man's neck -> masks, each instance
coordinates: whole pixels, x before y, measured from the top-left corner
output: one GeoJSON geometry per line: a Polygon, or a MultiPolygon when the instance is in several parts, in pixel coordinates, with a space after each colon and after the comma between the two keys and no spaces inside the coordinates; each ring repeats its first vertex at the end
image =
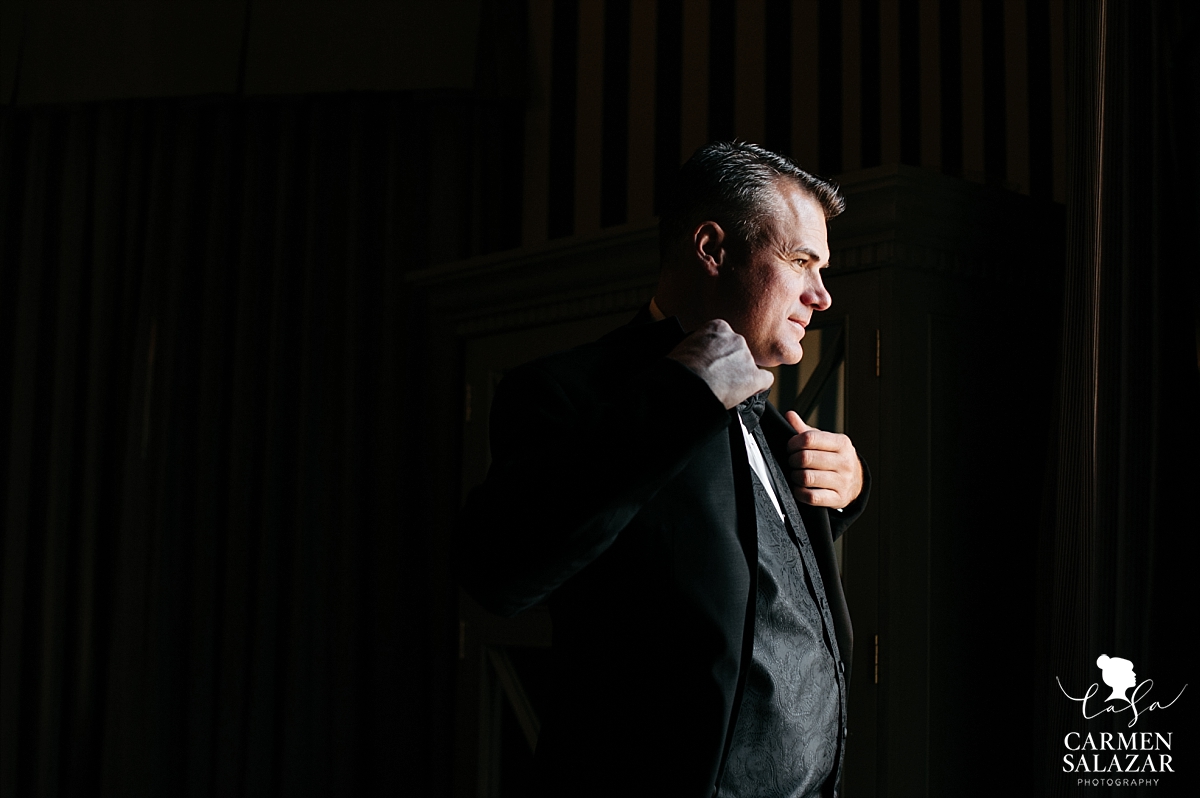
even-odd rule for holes
{"type": "Polygon", "coordinates": [[[665,315],[658,306],[655,298],[651,298],[649,306],[649,311],[655,321],[663,321],[666,317],[665,315]]]}

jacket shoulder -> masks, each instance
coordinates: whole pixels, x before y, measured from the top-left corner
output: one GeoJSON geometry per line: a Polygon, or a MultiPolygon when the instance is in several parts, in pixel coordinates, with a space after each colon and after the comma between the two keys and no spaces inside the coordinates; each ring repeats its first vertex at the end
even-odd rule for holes
{"type": "Polygon", "coordinates": [[[642,378],[646,371],[658,365],[683,337],[683,332],[674,320],[649,324],[629,324],[616,329],[594,341],[537,358],[513,369],[503,379],[510,387],[527,386],[536,390],[557,390],[570,400],[601,397],[642,378]]]}

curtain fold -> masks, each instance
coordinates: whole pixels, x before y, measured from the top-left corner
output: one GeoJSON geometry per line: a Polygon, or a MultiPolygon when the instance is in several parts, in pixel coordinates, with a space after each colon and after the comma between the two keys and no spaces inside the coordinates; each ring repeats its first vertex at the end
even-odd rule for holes
{"type": "Polygon", "coordinates": [[[469,255],[470,236],[431,222],[431,206],[471,220],[475,142],[468,123],[480,108],[466,92],[248,100],[163,100],[4,110],[0,116],[0,332],[3,558],[0,754],[5,795],[353,795],[385,787],[440,793],[449,774],[452,654],[440,624],[453,595],[428,536],[428,492],[422,460],[423,310],[403,275],[432,261],[469,255]]]}
{"type": "MultiPolygon", "coordinates": [[[[1200,12],[1194,4],[1167,1],[1147,4],[1107,0],[1068,3],[1068,244],[1053,520],[1042,549],[1041,598],[1051,612],[1040,630],[1046,731],[1040,791],[1054,795],[1076,795],[1076,775],[1061,772],[1066,732],[1128,732],[1129,713],[1083,720],[1080,705],[1063,697],[1055,678],[1075,697],[1102,679],[1095,661],[1101,653],[1133,660],[1139,683],[1153,691],[1139,704],[1168,703],[1188,680],[1197,628],[1192,587],[1198,553],[1194,493],[1200,481],[1200,363],[1197,356],[1200,303],[1192,240],[1200,215],[1196,142],[1200,140],[1195,107],[1200,77],[1195,42],[1200,32],[1200,12]]],[[[1190,762],[1187,746],[1194,743],[1195,722],[1186,708],[1142,714],[1135,731],[1174,732],[1183,750],[1176,751],[1176,763],[1190,762]]],[[[1183,766],[1153,789],[1103,785],[1095,794],[1182,794],[1192,786],[1183,766]]],[[[1104,694],[1089,706],[1089,715],[1104,706],[1104,694]]]]}

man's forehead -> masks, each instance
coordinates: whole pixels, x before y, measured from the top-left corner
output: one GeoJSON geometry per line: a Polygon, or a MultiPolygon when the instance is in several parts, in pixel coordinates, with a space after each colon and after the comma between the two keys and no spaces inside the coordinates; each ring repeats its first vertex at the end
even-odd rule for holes
{"type": "Polygon", "coordinates": [[[824,260],[828,258],[827,226],[823,206],[807,192],[793,183],[776,186],[771,238],[775,239],[775,245],[788,254],[804,255],[817,260],[824,260]]]}

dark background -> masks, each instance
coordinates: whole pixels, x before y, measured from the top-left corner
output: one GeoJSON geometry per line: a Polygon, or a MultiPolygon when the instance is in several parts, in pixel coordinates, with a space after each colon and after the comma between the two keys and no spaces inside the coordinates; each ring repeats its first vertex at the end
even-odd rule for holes
{"type": "MultiPolygon", "coordinates": [[[[0,501],[4,584],[0,599],[0,789],[7,795],[449,795],[452,783],[456,598],[442,529],[455,508],[454,455],[431,445],[427,421],[461,398],[427,395],[431,328],[422,294],[405,275],[438,264],[651,220],[657,186],[696,145],[734,135],[762,142],[829,176],[897,161],[1066,205],[1066,262],[1045,269],[1012,231],[1012,324],[1043,273],[1063,274],[1058,314],[1037,318],[1056,363],[1053,380],[1015,385],[1019,401],[1044,404],[1051,432],[1029,439],[997,422],[994,444],[1027,448],[1029,471],[1011,474],[1011,491],[1032,519],[1009,540],[1037,557],[1037,580],[1010,588],[1036,597],[1030,650],[994,652],[1036,672],[1044,692],[989,699],[989,712],[1027,715],[1025,746],[1057,759],[1069,715],[1051,677],[1090,684],[1096,653],[1122,651],[1165,692],[1189,681],[1195,612],[1198,368],[1197,279],[1197,12],[1187,3],[871,0],[778,2],[485,1],[452,3],[83,3],[7,4],[0,12],[0,501]]],[[[1177,763],[1197,762],[1194,723],[1181,731],[1177,763]]],[[[979,744],[1008,751],[981,712],[979,744]]],[[[1038,792],[1077,794],[1043,772],[1038,792]]]]}

